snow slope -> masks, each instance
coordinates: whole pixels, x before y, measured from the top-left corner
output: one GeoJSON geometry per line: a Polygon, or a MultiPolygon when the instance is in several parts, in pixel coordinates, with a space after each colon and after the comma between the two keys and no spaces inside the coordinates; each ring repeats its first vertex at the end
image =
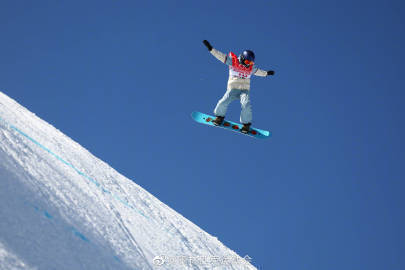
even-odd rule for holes
{"type": "Polygon", "coordinates": [[[193,269],[257,269],[213,237],[163,203],[132,181],[126,178],[65,135],[33,114],[5,95],[0,92],[0,269],[193,269]]]}

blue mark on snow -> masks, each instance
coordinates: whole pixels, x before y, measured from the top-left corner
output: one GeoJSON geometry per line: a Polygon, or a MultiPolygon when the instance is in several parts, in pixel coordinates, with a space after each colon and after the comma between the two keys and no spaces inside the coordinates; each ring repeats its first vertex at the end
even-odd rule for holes
{"type": "Polygon", "coordinates": [[[51,215],[46,211],[44,211],[45,218],[46,217],[50,219],[54,218],[51,216],[53,215],[51,215]]]}
{"type": "MultiPolygon", "coordinates": [[[[42,209],[39,207],[30,202],[24,200],[24,204],[32,208],[37,212],[44,215],[48,220],[54,224],[58,225],[64,230],[68,232],[73,233],[74,236],[87,243],[91,245],[95,245],[90,241],[90,239],[86,237],[83,233],[79,232],[76,228],[72,226],[68,226],[56,218],[55,218],[46,210],[42,209]]],[[[113,259],[118,262],[121,262],[118,256],[114,255],[113,254],[113,259]]]]}
{"type": "Polygon", "coordinates": [[[23,203],[31,207],[37,212],[43,214],[43,216],[47,218],[48,219],[53,220],[54,223],[58,224],[67,231],[72,231],[75,236],[86,242],[90,242],[90,241],[86,236],[81,233],[75,228],[71,226],[72,227],[68,227],[58,220],[53,217],[49,212],[27,201],[26,201],[23,203]]]}
{"type": "Polygon", "coordinates": [[[83,234],[78,231],[73,227],[72,226],[72,230],[74,234],[74,235],[86,242],[90,242],[88,238],[83,235],[83,234]]]}

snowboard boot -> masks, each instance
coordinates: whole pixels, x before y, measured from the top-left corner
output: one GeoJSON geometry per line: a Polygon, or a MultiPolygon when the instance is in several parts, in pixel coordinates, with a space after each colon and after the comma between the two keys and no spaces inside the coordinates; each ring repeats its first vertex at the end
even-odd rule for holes
{"type": "Polygon", "coordinates": [[[251,123],[246,123],[248,124],[243,124],[243,126],[241,130],[242,133],[247,134],[249,133],[251,123]]]}
{"type": "Polygon", "coordinates": [[[225,117],[223,116],[216,116],[216,118],[211,122],[216,126],[218,126],[222,124],[224,120],[225,117]]]}

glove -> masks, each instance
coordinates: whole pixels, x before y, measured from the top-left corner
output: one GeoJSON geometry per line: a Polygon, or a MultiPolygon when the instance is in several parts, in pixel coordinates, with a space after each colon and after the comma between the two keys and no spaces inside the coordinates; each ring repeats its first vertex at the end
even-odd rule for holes
{"type": "Polygon", "coordinates": [[[213,48],[210,43],[206,40],[203,41],[203,42],[206,47],[207,47],[210,52],[213,48]]]}
{"type": "Polygon", "coordinates": [[[267,72],[267,76],[272,75],[273,75],[276,73],[272,70],[268,71],[267,72]]]}

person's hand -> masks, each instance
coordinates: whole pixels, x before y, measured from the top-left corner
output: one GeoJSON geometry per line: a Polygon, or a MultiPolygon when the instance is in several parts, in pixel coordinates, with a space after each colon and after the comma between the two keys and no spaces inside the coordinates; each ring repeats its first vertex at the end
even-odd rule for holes
{"type": "Polygon", "coordinates": [[[276,74],[275,73],[275,71],[271,70],[269,71],[267,71],[267,76],[272,75],[276,74]]]}
{"type": "Polygon", "coordinates": [[[207,47],[210,52],[213,48],[210,43],[206,40],[203,41],[203,42],[206,47],[207,47]]]}

